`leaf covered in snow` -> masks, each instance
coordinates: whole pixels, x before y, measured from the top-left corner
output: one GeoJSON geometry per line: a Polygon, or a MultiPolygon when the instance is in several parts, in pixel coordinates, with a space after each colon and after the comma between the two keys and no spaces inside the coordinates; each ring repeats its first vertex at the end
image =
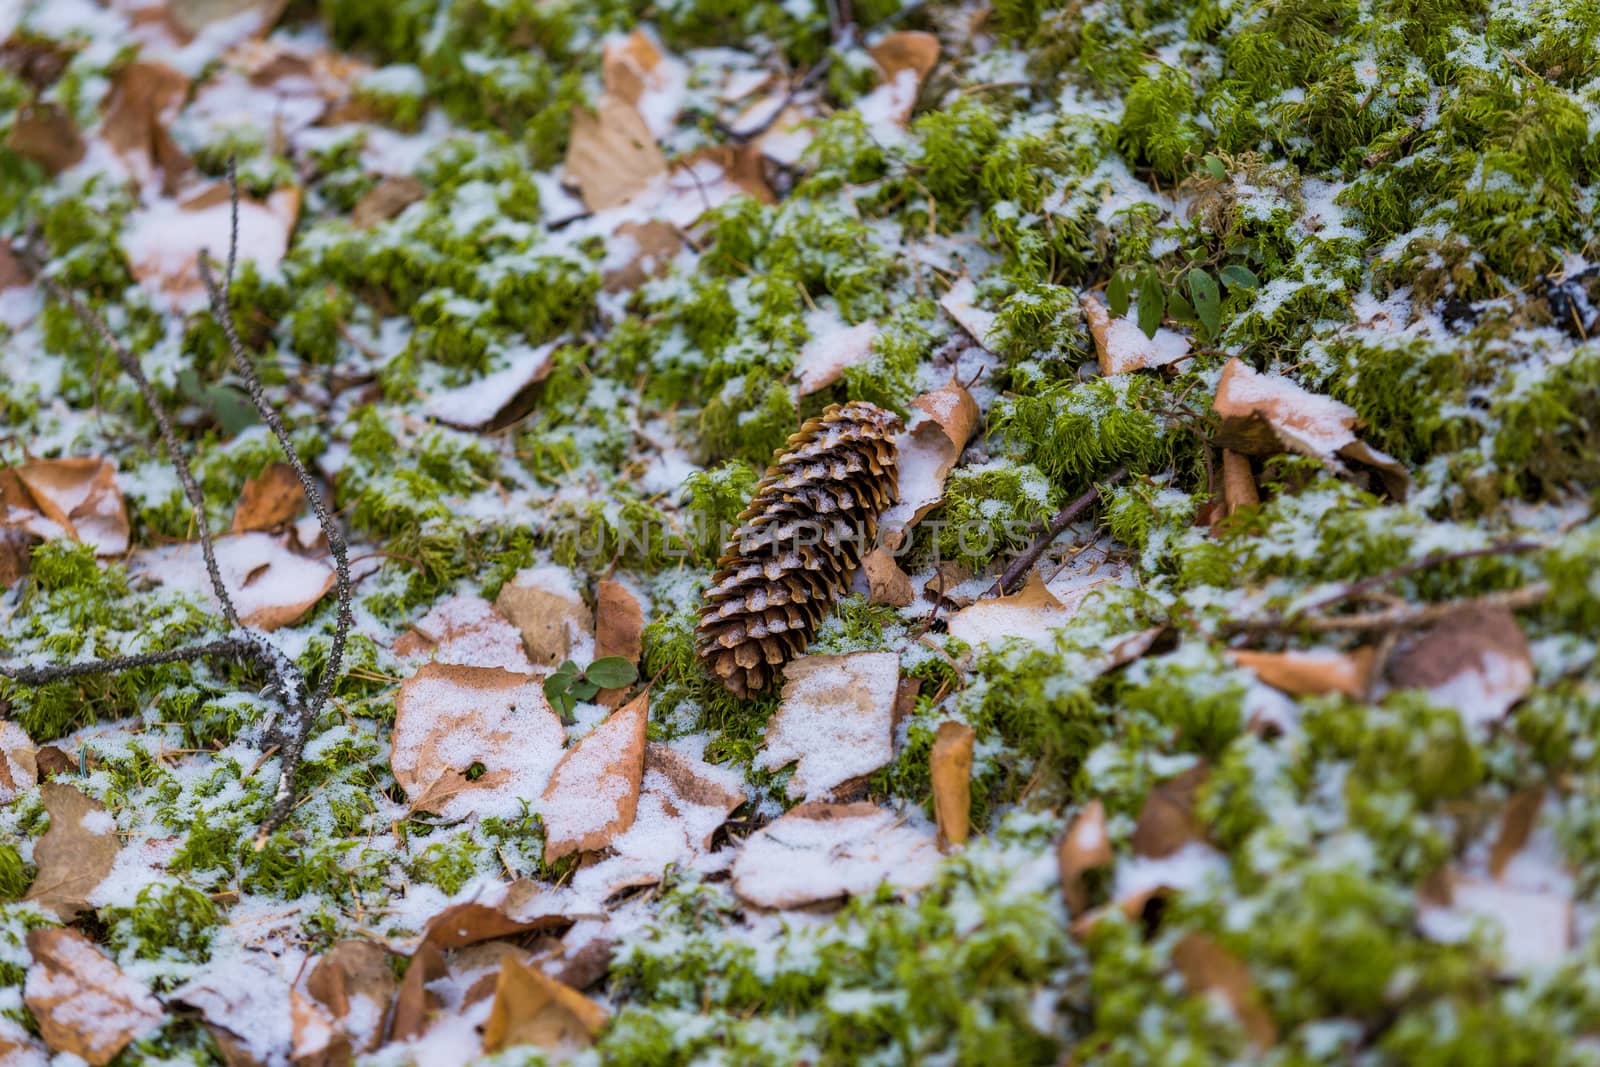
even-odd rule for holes
{"type": "Polygon", "coordinates": [[[1495,723],[1526,695],[1535,680],[1530,647],[1514,614],[1504,607],[1467,607],[1448,616],[1420,636],[1402,646],[1390,660],[1387,677],[1393,687],[1422,689],[1439,704],[1455,708],[1469,725],[1480,727],[1495,723]]]}
{"type": "Polygon", "coordinates": [[[1154,337],[1147,337],[1131,314],[1113,318],[1108,310],[1095,295],[1086,292],[1080,301],[1094,343],[1101,375],[1113,376],[1141,369],[1155,369],[1171,364],[1187,355],[1190,345],[1189,338],[1163,327],[1157,330],[1154,337]]]}
{"type": "Polygon", "coordinates": [[[644,693],[613,713],[569,750],[551,775],[539,808],[546,828],[545,858],[548,863],[574,852],[598,850],[609,846],[614,838],[632,825],[637,808],[643,769],[646,728],[648,720],[648,693],[644,693]]]}
{"type": "Polygon", "coordinates": [[[796,768],[786,787],[789,797],[814,801],[834,796],[841,786],[857,781],[886,765],[893,756],[893,718],[899,670],[899,655],[891,652],[859,652],[843,655],[804,655],[785,667],[781,705],[768,724],[763,750],[753,763],[759,769],[778,769],[795,762],[796,768]]]}
{"type": "Polygon", "coordinates": [[[733,888],[740,898],[760,908],[788,909],[869,893],[885,884],[908,890],[923,888],[931,879],[940,856],[932,827],[905,822],[892,812],[867,801],[841,805],[812,802],[799,805],[749,837],[733,863],[733,888]]]}
{"type": "Polygon", "coordinates": [[[41,928],[28,931],[27,946],[33,960],[27,972],[22,996],[47,1045],[54,1051],[71,1054],[96,1067],[109,1063],[128,1043],[158,1028],[165,1016],[161,1005],[142,983],[128,975],[78,931],[66,928],[41,928]]]}
{"type": "Polygon", "coordinates": [[[555,565],[543,565],[521,571],[503,587],[495,602],[497,609],[521,631],[527,652],[537,667],[555,667],[569,658],[584,663],[593,658],[593,617],[578,590],[575,578],[569,570],[555,565]]]}
{"type": "Polygon", "coordinates": [[[11,468],[0,468],[0,526],[13,527],[45,540],[65,536],[92,546],[99,555],[120,555],[128,549],[130,529],[125,503],[116,481],[116,470],[111,461],[94,457],[50,460],[32,460],[11,468]]]}
{"type": "Polygon", "coordinates": [[[25,898],[67,923],[91,906],[88,898],[112,870],[120,848],[115,819],[102,803],[67,784],[51,781],[40,786],[41,797],[50,819],[50,828],[34,847],[34,862],[39,870],[25,898]]]}
{"type": "Polygon", "coordinates": [[[921,414],[897,437],[898,501],[882,515],[883,540],[891,548],[898,547],[915,524],[943,501],[944,485],[978,423],[978,407],[968,390],[958,382],[952,381],[941,388],[914,398],[911,407],[921,414]]]}
{"type": "Polygon", "coordinates": [[[521,632],[483,598],[469,594],[460,594],[441,601],[394,642],[393,649],[395,655],[410,659],[430,658],[436,662],[478,667],[496,667],[519,673],[531,673],[533,668],[524,648],[521,632]]]}
{"type": "MultiPolygon", "coordinates": [[[[214,547],[219,573],[243,624],[269,632],[296,623],[312,609],[335,584],[334,570],[324,562],[303,557],[287,547],[287,538],[257,531],[215,538],[214,547]]],[[[141,550],[132,559],[132,570],[169,588],[198,595],[217,606],[199,541],[141,550]]]]}

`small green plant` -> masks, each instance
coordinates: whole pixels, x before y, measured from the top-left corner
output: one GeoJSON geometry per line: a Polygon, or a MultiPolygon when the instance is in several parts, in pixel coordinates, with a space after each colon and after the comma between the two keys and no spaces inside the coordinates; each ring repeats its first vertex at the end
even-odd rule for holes
{"type": "Polygon", "coordinates": [[[572,714],[577,702],[591,699],[602,689],[614,689],[631,685],[638,679],[638,672],[634,664],[619,656],[607,656],[596,660],[581,670],[575,661],[568,659],[544,680],[544,694],[560,713],[563,721],[570,725],[574,720],[572,714]]]}

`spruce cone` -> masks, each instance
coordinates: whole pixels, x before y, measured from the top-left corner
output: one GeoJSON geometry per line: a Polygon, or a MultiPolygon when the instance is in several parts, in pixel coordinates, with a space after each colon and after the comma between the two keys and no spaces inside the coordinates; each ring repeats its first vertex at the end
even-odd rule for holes
{"type": "Polygon", "coordinates": [[[766,473],[727,544],[702,604],[697,635],[698,654],[737,697],[765,690],[785,662],[801,653],[876,537],[878,516],[897,496],[895,434],[902,428],[897,416],[870,403],[860,401],[830,407],[791,436],[766,473]]]}

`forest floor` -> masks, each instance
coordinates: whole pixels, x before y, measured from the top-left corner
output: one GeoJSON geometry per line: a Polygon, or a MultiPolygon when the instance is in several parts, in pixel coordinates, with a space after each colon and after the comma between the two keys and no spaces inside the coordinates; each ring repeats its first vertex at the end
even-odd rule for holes
{"type": "Polygon", "coordinates": [[[1600,1062],[1600,518],[1600,246],[1600,9],[1590,0],[1023,0],[899,5],[898,0],[0,0],[0,1064],[545,1063],[1562,1065],[1600,1062]],[[898,486],[876,548],[777,686],[738,697],[695,654],[700,599],[762,471],[805,419],[852,400],[898,415],[898,486]],[[62,678],[53,667],[223,640],[215,655],[62,678]],[[272,433],[278,419],[332,515],[328,526],[272,433]],[[159,411],[192,470],[198,510],[160,441],[159,411]],[[226,332],[208,304],[207,275],[226,275],[226,332]],[[348,541],[350,617],[344,642],[338,555],[348,541]],[[212,592],[202,527],[230,604],[212,592]]]}

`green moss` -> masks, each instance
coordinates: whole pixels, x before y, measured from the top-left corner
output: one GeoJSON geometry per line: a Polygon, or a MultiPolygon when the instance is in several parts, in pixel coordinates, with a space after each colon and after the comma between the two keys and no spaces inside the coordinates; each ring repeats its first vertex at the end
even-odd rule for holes
{"type": "Polygon", "coordinates": [[[204,964],[209,959],[214,930],[223,920],[222,910],[204,892],[182,884],[150,885],[141,890],[133,906],[105,908],[100,915],[107,927],[108,946],[119,955],[130,953],[139,959],[162,959],[204,964]]]}
{"type": "Polygon", "coordinates": [[[0,900],[16,900],[26,892],[36,872],[34,866],[24,862],[15,846],[8,844],[0,845],[0,900]]]}

